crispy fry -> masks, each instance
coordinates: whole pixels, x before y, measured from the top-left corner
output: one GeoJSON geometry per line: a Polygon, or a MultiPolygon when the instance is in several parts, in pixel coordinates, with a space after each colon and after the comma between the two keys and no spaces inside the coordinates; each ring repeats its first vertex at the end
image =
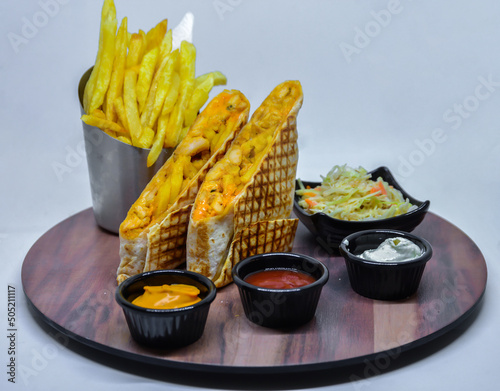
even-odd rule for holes
{"type": "Polygon", "coordinates": [[[155,133],[152,129],[148,127],[144,127],[143,130],[141,137],[137,143],[136,144],[137,147],[143,148],[147,149],[152,147],[153,142],[155,133]]]}
{"type": "Polygon", "coordinates": [[[164,182],[158,190],[157,197],[158,195],[158,206],[155,211],[156,213],[154,214],[159,214],[166,210],[170,202],[171,196],[170,197],[171,189],[171,175],[167,175],[165,180],[164,182]]]}
{"type": "Polygon", "coordinates": [[[180,84],[180,76],[176,71],[172,76],[172,82],[169,90],[166,96],[164,101],[161,115],[163,116],[171,112],[178,99],[180,84]]]}
{"type": "Polygon", "coordinates": [[[92,87],[92,91],[88,105],[88,112],[92,112],[94,109],[98,108],[103,104],[105,95],[109,85],[113,65],[113,61],[115,53],[115,38],[117,26],[116,9],[113,0],[105,0],[104,2],[101,26],[102,44],[102,49],[99,63],[97,76],[95,79],[95,83],[92,87]]]}
{"type": "Polygon", "coordinates": [[[178,143],[178,137],[182,129],[182,123],[183,117],[182,104],[176,104],[173,109],[171,113],[169,118],[169,122],[167,128],[168,130],[164,142],[164,148],[174,148],[178,143]]]}
{"type": "Polygon", "coordinates": [[[93,115],[94,117],[103,118],[101,119],[106,119],[106,116],[104,112],[100,109],[96,109],[90,114],[93,115]]]}
{"type": "Polygon", "coordinates": [[[109,129],[106,129],[105,127],[104,132],[111,137],[116,138],[117,136],[117,134],[109,129]]]}
{"type": "Polygon", "coordinates": [[[191,126],[184,126],[181,130],[179,137],[179,140],[182,140],[186,135],[190,127],[191,126]]]}
{"type": "Polygon", "coordinates": [[[178,55],[178,50],[168,55],[168,60],[160,75],[156,89],[154,100],[153,107],[150,117],[148,121],[148,126],[153,127],[156,121],[162,110],[164,103],[165,98],[169,90],[169,86],[171,86],[175,67],[177,61],[178,55]]]}
{"type": "Polygon", "coordinates": [[[100,31],[99,36],[98,49],[94,66],[85,87],[83,97],[83,107],[85,112],[89,114],[89,107],[98,74],[102,56],[103,46],[103,39],[104,21],[107,14],[109,6],[109,2],[104,1],[103,6],[101,12],[101,16],[100,31]]]}
{"type": "Polygon", "coordinates": [[[168,122],[168,114],[160,116],[158,120],[157,130],[153,144],[147,158],[147,167],[151,166],[155,163],[159,156],[164,145],[165,136],[167,128],[168,122]]]}
{"type": "Polygon", "coordinates": [[[214,82],[214,86],[225,85],[227,84],[227,79],[225,75],[218,71],[213,71],[215,72],[210,72],[196,77],[195,82],[195,89],[209,77],[213,77],[214,82]]]}
{"type": "Polygon", "coordinates": [[[184,166],[188,158],[190,157],[186,156],[180,156],[177,160],[173,167],[172,173],[170,177],[171,181],[170,192],[170,204],[173,204],[175,200],[180,192],[182,185],[183,179],[184,166]]]}
{"type": "Polygon", "coordinates": [[[119,121],[129,132],[130,133],[124,105],[122,96],[118,96],[114,101],[113,103],[116,114],[119,121]]]}
{"type": "Polygon", "coordinates": [[[180,51],[180,72],[181,80],[187,85],[188,83],[191,84],[191,89],[194,84],[195,66],[196,50],[193,44],[186,41],[182,41],[180,51]]]}
{"type": "Polygon", "coordinates": [[[133,145],[137,145],[141,137],[142,133],[142,128],[141,123],[139,118],[139,114],[137,105],[136,90],[136,84],[137,74],[134,70],[130,69],[125,72],[124,85],[124,104],[127,121],[131,138],[133,145]]]}
{"type": "Polygon", "coordinates": [[[125,68],[127,52],[128,33],[127,30],[127,18],[124,17],[117,34],[115,56],[109,88],[106,94],[105,103],[106,101],[106,118],[114,122],[117,116],[114,100],[122,93],[123,83],[125,68]]]}
{"type": "Polygon", "coordinates": [[[160,57],[163,58],[172,52],[172,30],[168,30],[165,35],[160,45],[160,57]]]}
{"type": "Polygon", "coordinates": [[[151,28],[146,35],[147,51],[148,51],[156,47],[159,47],[167,31],[168,20],[164,19],[158,23],[155,27],[151,28]]]}
{"type": "Polygon", "coordinates": [[[115,122],[92,115],[82,115],[82,121],[91,126],[95,126],[104,129],[111,130],[111,131],[127,135],[128,134],[127,130],[115,122]]]}
{"type": "Polygon", "coordinates": [[[136,92],[139,105],[139,112],[142,112],[148,96],[155,71],[158,58],[159,50],[158,46],[147,52],[143,57],[138,75],[138,78],[136,88],[136,92]]]}
{"type": "Polygon", "coordinates": [[[212,74],[209,74],[207,78],[194,89],[189,102],[187,108],[185,112],[184,123],[185,126],[190,126],[194,121],[198,113],[201,108],[206,102],[208,100],[209,94],[214,85],[214,78],[212,74]]]}
{"type": "Polygon", "coordinates": [[[141,115],[141,122],[142,126],[148,126],[150,118],[153,111],[156,93],[159,82],[164,69],[168,61],[168,57],[162,59],[160,64],[154,75],[148,94],[146,102],[142,110],[141,115]]]}
{"type": "Polygon", "coordinates": [[[194,85],[195,64],[196,50],[193,44],[186,41],[182,41],[180,51],[180,67],[179,72],[181,81],[178,102],[175,106],[170,117],[168,128],[168,132],[165,139],[165,145],[169,147],[175,147],[179,142],[182,131],[184,119],[184,112],[188,104],[194,85]]]}
{"type": "Polygon", "coordinates": [[[129,43],[129,51],[127,57],[126,68],[131,68],[140,64],[142,60],[146,46],[145,37],[139,33],[135,33],[131,35],[129,43]]]}
{"type": "Polygon", "coordinates": [[[132,145],[131,139],[129,137],[120,135],[121,136],[117,136],[117,138],[118,140],[130,145],[132,145]]]}

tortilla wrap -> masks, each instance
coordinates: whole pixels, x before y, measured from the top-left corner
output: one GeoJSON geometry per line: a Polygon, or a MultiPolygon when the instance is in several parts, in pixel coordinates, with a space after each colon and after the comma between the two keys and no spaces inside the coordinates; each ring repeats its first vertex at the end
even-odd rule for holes
{"type": "Polygon", "coordinates": [[[117,270],[117,280],[118,284],[131,276],[144,271],[175,268],[185,262],[185,244],[190,211],[199,188],[209,170],[226,152],[237,134],[248,120],[250,105],[247,99],[241,92],[234,90],[225,90],[209,102],[206,107],[199,115],[171,156],[153,177],[129,211],[119,230],[120,242],[120,264],[117,270]]]}
{"type": "MultiPolygon", "coordinates": [[[[188,229],[186,263],[187,269],[203,274],[216,282],[216,286],[221,287],[232,281],[231,276],[232,266],[241,258],[230,252],[231,244],[238,235],[253,224],[288,219],[292,212],[298,154],[296,118],[302,104],[303,97],[301,85],[298,81],[286,81],[275,88],[255,112],[250,120],[242,129],[223,158],[219,160],[207,174],[196,198],[191,214],[188,229]]],[[[266,229],[288,230],[286,236],[287,243],[282,243],[274,249],[291,249],[297,224],[296,219],[281,223],[265,224],[266,229]]],[[[255,248],[250,242],[243,246],[255,248]]],[[[248,241],[251,236],[242,235],[248,241]]],[[[277,236],[282,234],[276,230],[277,236]]]]}

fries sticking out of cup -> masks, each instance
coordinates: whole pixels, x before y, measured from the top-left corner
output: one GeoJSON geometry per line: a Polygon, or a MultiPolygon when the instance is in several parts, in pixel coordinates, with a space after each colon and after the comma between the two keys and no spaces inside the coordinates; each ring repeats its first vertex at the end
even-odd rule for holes
{"type": "Polygon", "coordinates": [[[118,27],[115,4],[113,0],[104,0],[102,9],[98,50],[95,63],[83,94],[83,108],[85,113],[81,118],[86,124],[100,128],[108,135],[133,146],[150,150],[147,161],[147,167],[153,166],[163,148],[175,148],[182,140],[205,104],[213,87],[227,84],[227,78],[219,71],[210,72],[201,76],[195,77],[196,47],[186,40],[181,41],[179,48],[173,48],[173,31],[169,29],[167,19],[163,20],[146,32],[142,30],[132,34],[128,32],[128,20],[125,16],[118,27]]]}

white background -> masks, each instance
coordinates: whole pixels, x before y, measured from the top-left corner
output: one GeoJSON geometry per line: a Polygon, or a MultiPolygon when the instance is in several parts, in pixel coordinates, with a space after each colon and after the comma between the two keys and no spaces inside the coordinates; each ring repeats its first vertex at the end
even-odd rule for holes
{"type": "Polygon", "coordinates": [[[301,376],[244,378],[218,375],[194,380],[192,375],[171,371],[149,371],[144,366],[117,359],[50,336],[53,331],[37,322],[27,309],[19,273],[26,253],[38,238],[61,220],[92,206],[76,86],[83,72],[94,64],[102,1],[4,0],[0,3],[0,167],[1,173],[0,282],[0,388],[7,389],[7,285],[15,286],[17,299],[17,377],[12,389],[46,390],[89,389],[123,390],[190,389],[202,386],[211,389],[256,388],[365,390],[496,389],[500,378],[498,363],[500,308],[498,283],[500,246],[498,218],[500,147],[500,5],[498,1],[305,1],[260,1],[238,0],[202,1],[116,1],[118,17],[128,16],[129,31],[147,30],[165,17],[173,28],[189,10],[195,17],[193,39],[198,54],[196,75],[218,69],[227,75],[229,88],[241,89],[255,109],[275,85],[287,79],[300,79],[304,92],[304,103],[298,118],[300,156],[297,176],[314,181],[336,164],[360,165],[370,170],[384,164],[391,169],[402,186],[418,199],[431,199],[431,211],[463,230],[480,248],[488,264],[488,284],[483,304],[474,318],[442,338],[397,359],[376,376],[364,367],[301,376]],[[355,383],[348,379],[353,373],[363,379],[355,383]],[[62,173],[55,168],[67,167],[62,173]]]}

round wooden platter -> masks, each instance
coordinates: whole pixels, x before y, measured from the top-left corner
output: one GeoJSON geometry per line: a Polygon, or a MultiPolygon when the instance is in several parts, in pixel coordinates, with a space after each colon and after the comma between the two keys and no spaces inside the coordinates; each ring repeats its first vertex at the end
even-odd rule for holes
{"type": "Polygon", "coordinates": [[[431,212],[414,232],[427,239],[433,245],[434,255],[427,265],[417,294],[404,301],[388,302],[368,299],[354,293],[350,287],[344,261],[338,254],[330,254],[320,246],[301,223],[298,228],[293,251],[313,256],[324,262],[330,270],[329,281],[322,292],[315,317],[310,323],[295,329],[277,330],[262,328],[248,321],[244,314],[236,286],[232,284],[218,290],[216,299],[212,304],[203,337],[188,347],[172,350],[160,350],[142,347],[131,339],[122,310],[114,300],[116,271],[119,261],[119,238],[96,226],[91,208],[87,209],[57,224],[41,237],[28,252],[22,267],[22,284],[29,304],[42,319],[58,331],[86,345],[118,356],[164,366],[191,370],[230,373],[282,373],[330,368],[360,363],[367,359],[376,359],[379,354],[406,350],[428,342],[452,329],[474,311],[484,294],[487,277],[487,267],[483,256],[472,240],[456,227],[431,212]]]}

